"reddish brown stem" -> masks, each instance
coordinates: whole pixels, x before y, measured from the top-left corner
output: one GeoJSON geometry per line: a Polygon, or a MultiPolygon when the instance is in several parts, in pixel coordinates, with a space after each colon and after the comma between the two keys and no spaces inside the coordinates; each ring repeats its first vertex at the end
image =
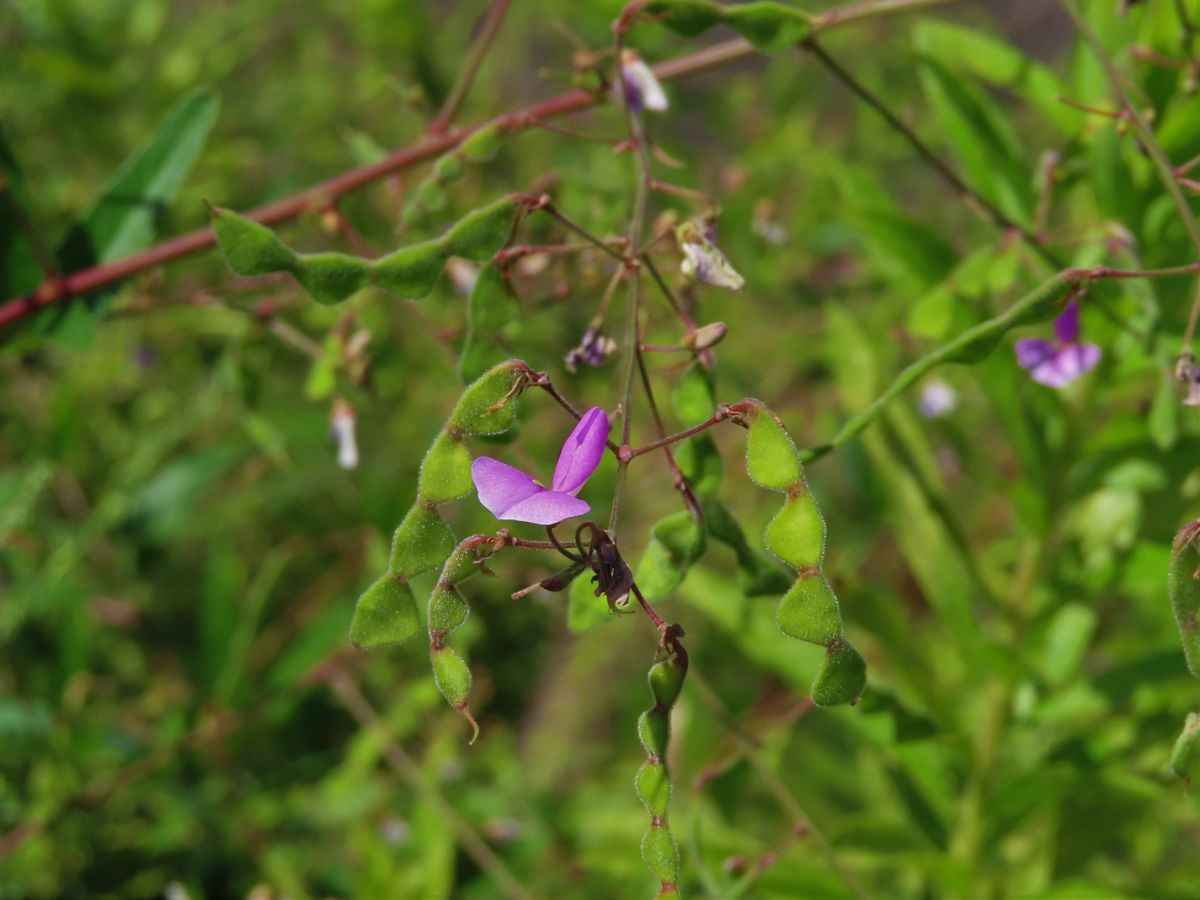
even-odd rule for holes
{"type": "MultiPolygon", "coordinates": [[[[301,192],[250,211],[247,216],[263,224],[271,225],[297,217],[311,210],[325,207],[347,193],[436,157],[455,147],[481,127],[492,125],[507,131],[521,130],[542,119],[557,117],[589,108],[604,99],[587,90],[578,89],[481,123],[422,138],[418,143],[373,163],[347,171],[301,192]]],[[[208,226],[166,241],[123,259],[75,272],[57,280],[49,279],[33,292],[0,305],[0,329],[19,321],[39,309],[117,282],[137,273],[214,246],[216,237],[208,226]]],[[[718,67],[754,54],[753,48],[742,39],[734,39],[660,64],[653,68],[658,79],[672,79],[718,67]]]]}

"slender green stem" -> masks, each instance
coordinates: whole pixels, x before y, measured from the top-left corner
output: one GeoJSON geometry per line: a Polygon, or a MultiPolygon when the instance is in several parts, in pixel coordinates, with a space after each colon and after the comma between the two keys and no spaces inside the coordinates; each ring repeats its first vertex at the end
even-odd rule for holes
{"type": "Polygon", "coordinates": [[[714,714],[724,730],[754,769],[779,806],[789,817],[794,825],[802,824],[806,826],[815,846],[830,868],[856,897],[864,900],[868,895],[855,874],[845,867],[834,848],[811,817],[806,812],[776,772],[763,758],[757,747],[741,730],[728,709],[712,687],[702,675],[692,669],[690,673],[692,681],[701,700],[714,714]]]}
{"type": "Polygon", "coordinates": [[[815,40],[810,38],[800,45],[812,54],[844,85],[879,114],[894,129],[905,138],[921,158],[933,168],[959,195],[969,206],[979,211],[996,226],[1017,234],[1048,263],[1055,268],[1062,268],[1062,264],[1041,242],[1035,234],[1003,213],[999,208],[975,191],[910,128],[901,118],[894,113],[871,91],[855,78],[823,49],[815,40]]]}
{"type": "Polygon", "coordinates": [[[470,47],[467,58],[455,82],[440,111],[428,127],[430,134],[440,134],[446,130],[459,109],[476,77],[495,36],[511,4],[511,0],[494,0],[480,31],[470,47]]]}
{"type": "MultiPolygon", "coordinates": [[[[631,412],[633,379],[641,339],[639,322],[640,312],[640,270],[626,263],[629,268],[627,314],[624,336],[624,360],[621,393],[622,427],[621,449],[628,448],[631,431],[631,412]]],[[[629,137],[635,148],[636,172],[633,207],[628,233],[627,248],[636,248],[640,246],[651,175],[650,164],[643,125],[639,116],[632,108],[628,92],[622,89],[618,92],[622,99],[629,137]]],[[[607,531],[615,539],[621,501],[627,480],[629,459],[621,452],[618,459],[618,470],[607,531]]],[[[615,26],[615,84],[623,84],[622,55],[623,37],[628,24],[627,9],[615,26]]]]}

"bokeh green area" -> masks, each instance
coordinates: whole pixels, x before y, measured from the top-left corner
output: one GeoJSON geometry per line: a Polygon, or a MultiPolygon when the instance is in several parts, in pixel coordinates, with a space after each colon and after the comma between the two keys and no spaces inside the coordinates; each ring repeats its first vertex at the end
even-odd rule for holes
{"type": "MultiPolygon", "coordinates": [[[[211,250],[132,279],[100,303],[10,329],[0,354],[0,897],[232,897],[496,897],[497,882],[460,838],[468,826],[532,896],[615,898],[653,894],[637,845],[648,820],[631,788],[656,636],[643,617],[621,617],[579,634],[568,631],[565,594],[508,595],[559,567],[549,554],[508,552],[464,588],[473,615],[453,640],[471,656],[479,741],[436,692],[423,636],[397,648],[355,653],[346,638],[355,599],[386,567],[390,533],[415,496],[417,465],[456,401],[465,303],[448,279],[419,304],[367,290],[342,307],[317,307],[288,279],[237,280],[211,250]],[[357,408],[361,466],[339,470],[329,432],[330,385],[294,337],[323,346],[350,309],[370,337],[368,386],[339,388],[357,408]],[[253,313],[264,302],[279,310],[272,326],[253,313]]],[[[1016,366],[1009,337],[984,361],[939,372],[959,396],[950,416],[922,419],[916,390],[894,402],[867,432],[807,468],[830,532],[825,568],[871,680],[858,706],[811,710],[804,701],[822,652],[776,631],[773,597],[743,597],[732,552],[714,542],[661,612],[685,628],[692,665],[729,709],[726,716],[689,684],[674,709],[672,826],[681,849],[685,896],[942,897],[1194,897],[1200,889],[1200,805],[1167,768],[1173,742],[1200,689],[1186,671],[1166,591],[1171,534],[1199,510],[1195,410],[1180,406],[1170,375],[1193,285],[1175,279],[1095,284],[1083,305],[1084,336],[1105,349],[1099,368],[1065,391],[1044,389],[1016,366]],[[754,759],[743,757],[730,729],[752,738],[754,759]]],[[[1042,257],[971,212],[902,138],[799,49],[745,61],[667,86],[672,109],[650,119],[662,178],[712,194],[721,205],[720,242],[748,283],[744,292],[701,291],[701,319],[730,324],[718,354],[719,399],[764,398],[804,446],[824,443],[909,361],[1004,308],[1055,271],[1042,257]]],[[[17,0],[0,8],[0,128],[20,172],[27,222],[52,253],[181,97],[200,88],[220,97],[214,125],[182,183],[143,225],[161,239],[206,224],[203,200],[247,210],[416,141],[452,84],[486,4],[348,0],[342,3],[17,0]]],[[[1056,98],[1113,108],[1105,74],[1053,5],[981,2],[846,25],[821,43],[1009,218],[1036,228],[1045,151],[1058,154],[1045,232],[1061,265],[1173,266],[1195,258],[1179,218],[1135,140],[1111,119],[1076,111],[1056,98]]],[[[550,190],[559,208],[601,235],[624,230],[634,177],[630,158],[607,145],[536,130],[506,138],[495,160],[469,169],[428,231],[399,229],[404,194],[422,171],[374,184],[346,199],[344,214],[381,251],[432,233],[508,190],[550,190]]],[[[608,47],[619,2],[515,2],[459,118],[470,123],[570,88],[572,54],[608,47]]],[[[591,254],[520,274],[522,316],[501,339],[581,405],[616,405],[617,361],[570,376],[560,362],[592,318],[606,282],[603,256],[591,254]]],[[[1135,45],[1176,60],[1190,52],[1173,3],[1084,4],[1176,165],[1200,153],[1200,100],[1183,71],[1130,56],[1135,45]]],[[[545,395],[523,397],[516,439],[473,447],[547,477],[570,423],[545,395]]],[[[667,469],[651,454],[634,465],[621,525],[621,545],[636,559],[655,520],[679,508],[667,469]]],[[[741,432],[716,433],[726,461],[722,494],[756,545],[779,503],[743,475],[741,432]]],[[[654,62],[728,34],[686,40],[646,23],[628,41],[654,62]]],[[[312,214],[280,228],[302,250],[348,248],[312,214]]],[[[471,497],[445,508],[457,535],[496,529],[496,522],[471,497]]],[[[586,136],[622,137],[624,121],[610,104],[568,123],[586,136]]],[[[651,343],[677,342],[678,322],[655,300],[646,313],[651,343]]],[[[583,496],[605,517],[616,467],[607,460],[583,496]]],[[[649,357],[662,405],[682,371],[675,356],[649,357]]],[[[0,271],[5,298],[30,290],[29,270],[0,271]]],[[[548,219],[531,219],[520,240],[561,241],[548,219]]],[[[681,196],[655,195],[651,212],[694,210],[681,196]]],[[[635,438],[654,437],[639,397],[635,438]]]]}

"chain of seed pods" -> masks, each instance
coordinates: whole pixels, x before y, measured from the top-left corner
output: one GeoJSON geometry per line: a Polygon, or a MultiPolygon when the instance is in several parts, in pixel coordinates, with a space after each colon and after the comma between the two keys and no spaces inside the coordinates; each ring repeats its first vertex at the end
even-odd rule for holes
{"type": "Polygon", "coordinates": [[[657,897],[678,898],[679,854],[668,824],[668,814],[671,786],[667,762],[670,734],[670,718],[671,710],[682,689],[688,666],[688,656],[679,639],[681,632],[676,626],[667,626],[654,663],[648,673],[649,686],[654,699],[654,705],[640,715],[637,725],[638,736],[647,756],[635,777],[635,790],[650,816],[650,823],[641,840],[641,851],[644,861],[661,883],[657,897]]]}
{"type": "Polygon", "coordinates": [[[238,275],[251,276],[279,273],[290,273],[316,303],[339,304],[367,286],[375,286],[406,299],[420,299],[434,290],[448,257],[457,256],[476,262],[488,262],[509,238],[515,218],[527,201],[518,194],[510,194],[467,214],[437,238],[409,245],[374,260],[333,252],[302,254],[291,249],[269,228],[230,210],[212,207],[213,226],[220,247],[230,268],[238,275]]]}
{"type": "Polygon", "coordinates": [[[403,642],[412,637],[420,628],[416,604],[409,583],[410,578],[442,566],[452,556],[457,541],[437,509],[440,505],[468,494],[474,488],[470,473],[471,457],[464,444],[464,437],[500,434],[511,426],[515,413],[515,400],[527,381],[528,365],[518,360],[509,360],[492,368],[466,389],[421,463],[416,499],[396,530],[393,538],[389,569],[358,600],[351,626],[350,639],[357,647],[368,648],[403,642]]]}

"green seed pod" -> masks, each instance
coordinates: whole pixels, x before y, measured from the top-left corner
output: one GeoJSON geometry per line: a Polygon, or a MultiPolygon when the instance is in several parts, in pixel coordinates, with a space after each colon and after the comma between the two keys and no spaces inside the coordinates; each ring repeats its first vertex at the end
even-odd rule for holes
{"type": "Polygon", "coordinates": [[[635,791],[649,813],[659,818],[665,817],[668,809],[671,791],[671,787],[666,767],[658,763],[647,763],[642,765],[635,777],[635,791]]]}
{"type": "Polygon", "coordinates": [[[515,412],[515,405],[512,401],[525,377],[524,365],[516,360],[508,360],[494,367],[466,388],[450,417],[449,424],[466,434],[477,435],[497,434],[507,430],[512,423],[515,412]]]}
{"type": "Polygon", "coordinates": [[[652,754],[660,760],[665,758],[669,737],[669,722],[666,711],[652,709],[642,713],[639,717],[637,725],[639,739],[647,752],[652,754]]]}
{"type": "Polygon", "coordinates": [[[772,0],[759,0],[755,2],[725,7],[725,18],[730,26],[758,49],[768,51],[784,49],[795,46],[811,34],[812,28],[807,16],[798,9],[772,0]]]}
{"type": "Polygon", "coordinates": [[[438,504],[465,496],[472,490],[471,467],[471,456],[462,442],[444,432],[433,443],[421,464],[418,485],[418,495],[438,504]]]}
{"type": "Polygon", "coordinates": [[[712,373],[697,363],[693,363],[677,384],[672,394],[672,404],[676,414],[684,425],[688,427],[698,425],[711,417],[716,409],[715,385],[712,373]]]}
{"type": "Polygon", "coordinates": [[[357,601],[350,628],[350,640],[357,648],[368,649],[407,641],[419,630],[420,624],[415,599],[406,580],[400,576],[390,572],[385,574],[363,593],[357,601]]]}
{"type": "Polygon", "coordinates": [[[404,299],[419,299],[428,295],[435,287],[440,277],[447,254],[441,240],[431,240],[399,249],[377,260],[373,266],[373,282],[380,287],[404,299]]]}
{"type": "Polygon", "coordinates": [[[452,707],[462,710],[466,708],[472,680],[471,672],[464,660],[448,647],[442,646],[431,650],[431,660],[436,684],[443,696],[452,707]]]}
{"type": "Polygon", "coordinates": [[[212,226],[220,248],[231,270],[240,276],[253,276],[291,270],[295,262],[295,255],[272,230],[248,218],[226,209],[211,207],[212,226]]]}
{"type": "Polygon", "coordinates": [[[816,574],[808,577],[802,577],[789,589],[780,602],[777,611],[777,624],[782,631],[792,637],[812,643],[827,644],[839,638],[842,633],[842,623],[837,599],[823,575],[816,574]]]}
{"type": "Polygon", "coordinates": [[[313,300],[324,305],[331,305],[342,302],[367,286],[371,278],[371,266],[366,260],[340,253],[305,254],[298,258],[294,274],[301,285],[313,300]]]}
{"type": "MultiPolygon", "coordinates": [[[[432,171],[434,178],[443,185],[457,180],[463,176],[465,170],[462,159],[458,151],[453,151],[442,156],[435,162],[432,171]]],[[[435,207],[427,207],[432,209],[435,207]]]]}
{"type": "Polygon", "coordinates": [[[865,661],[849,643],[839,639],[827,647],[826,656],[812,686],[811,697],[817,706],[831,706],[854,702],[862,692],[866,683],[865,661]]]}
{"type": "Polygon", "coordinates": [[[460,146],[459,150],[465,159],[472,162],[486,162],[493,158],[499,149],[501,134],[501,129],[494,125],[485,125],[466,138],[460,146]]]}
{"type": "Polygon", "coordinates": [[[645,8],[651,16],[661,17],[661,21],[677,33],[686,37],[696,37],[723,21],[721,5],[711,0],[649,0],[645,8]]]}
{"type": "Polygon", "coordinates": [[[425,506],[419,498],[397,528],[393,538],[390,568],[408,579],[426,571],[440,567],[455,548],[454,535],[434,507],[425,506]]]}
{"type": "Polygon", "coordinates": [[[806,569],[820,566],[825,548],[825,523],[814,498],[807,492],[788,499],[784,506],[768,525],[765,537],[768,548],[781,560],[796,569],[806,569]]]}
{"type": "Polygon", "coordinates": [[[428,627],[432,632],[449,633],[464,623],[468,615],[468,607],[460,592],[454,588],[438,586],[431,594],[428,603],[428,627]]]}
{"type": "Polygon", "coordinates": [[[671,661],[661,661],[654,664],[649,671],[648,679],[652,694],[657,702],[664,707],[669,708],[673,706],[683,687],[686,671],[678,667],[671,661]]]}
{"type": "Polygon", "coordinates": [[[1174,543],[1169,574],[1169,592],[1183,647],[1185,657],[1189,671],[1200,679],[1200,584],[1200,555],[1197,540],[1200,536],[1200,520],[1188,524],[1177,533],[1174,543]]]}
{"type": "Polygon", "coordinates": [[[1193,751],[1198,739],[1200,739],[1200,714],[1192,712],[1187,715],[1183,729],[1176,741],[1172,751],[1170,765],[1173,772],[1176,776],[1190,782],[1193,751]]]}
{"type": "Polygon", "coordinates": [[[502,248],[511,232],[518,205],[518,197],[510,195],[469,213],[453,226],[441,239],[446,254],[461,256],[476,262],[489,261],[493,255],[502,248]]]}
{"type": "Polygon", "coordinates": [[[413,203],[426,212],[436,212],[444,209],[447,201],[446,191],[440,181],[435,177],[423,180],[416,189],[413,203]]]}
{"type": "Polygon", "coordinates": [[[753,410],[747,442],[746,459],[748,472],[752,480],[762,487],[779,491],[787,491],[800,481],[802,472],[799,456],[795,446],[782,424],[765,406],[759,406],[753,410]]]}
{"type": "Polygon", "coordinates": [[[678,852],[669,828],[665,824],[651,825],[644,834],[641,844],[641,853],[648,868],[663,882],[674,884],[678,876],[678,852]]]}

